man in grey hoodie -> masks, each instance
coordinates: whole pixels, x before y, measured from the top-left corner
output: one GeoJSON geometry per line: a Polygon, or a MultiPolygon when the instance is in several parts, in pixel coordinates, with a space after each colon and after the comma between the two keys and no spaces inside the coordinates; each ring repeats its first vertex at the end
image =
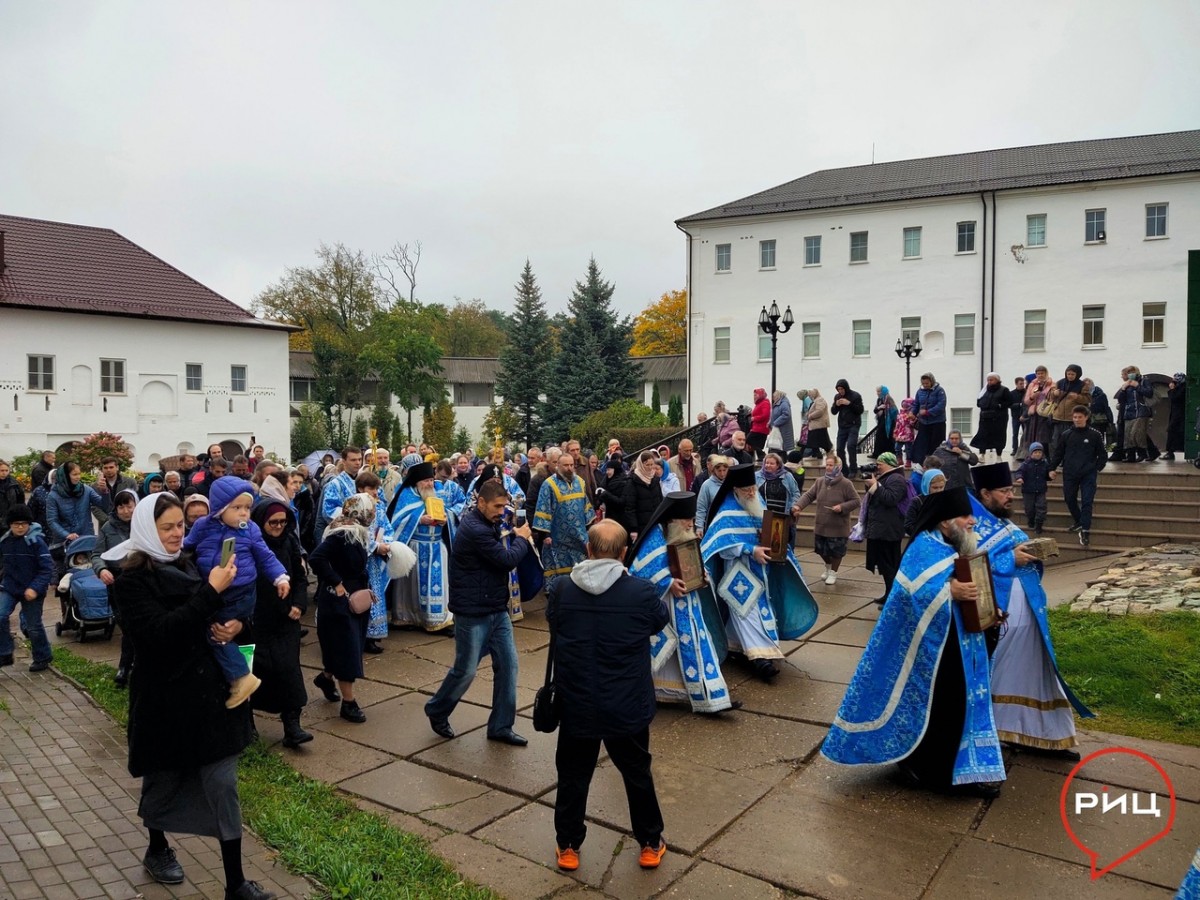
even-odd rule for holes
{"type": "Polygon", "coordinates": [[[555,810],[558,868],[571,871],[579,867],[578,851],[586,835],[585,815],[588,792],[602,740],[613,763],[622,774],[629,802],[632,830],[642,850],[638,861],[642,868],[656,868],[665,852],[663,821],[653,782],[648,727],[656,711],[648,641],[669,623],[669,611],[651,582],[628,575],[622,563],[629,537],[622,525],[606,518],[590,528],[586,560],[575,565],[568,577],[555,579],[548,592],[547,615],[554,642],[554,671],[561,712],[556,758],[558,785],[555,810]]]}

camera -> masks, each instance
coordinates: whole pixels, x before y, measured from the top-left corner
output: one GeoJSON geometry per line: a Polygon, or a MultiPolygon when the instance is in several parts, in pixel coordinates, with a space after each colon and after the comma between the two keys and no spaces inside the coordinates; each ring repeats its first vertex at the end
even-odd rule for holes
{"type": "Polygon", "coordinates": [[[865,478],[869,476],[878,474],[878,465],[875,463],[869,463],[861,466],[859,471],[862,478],[865,478]]]}

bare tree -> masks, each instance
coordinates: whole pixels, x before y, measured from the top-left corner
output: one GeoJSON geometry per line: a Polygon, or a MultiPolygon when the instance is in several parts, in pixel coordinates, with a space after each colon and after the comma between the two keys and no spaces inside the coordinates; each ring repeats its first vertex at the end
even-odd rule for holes
{"type": "Polygon", "coordinates": [[[400,278],[408,283],[407,295],[409,303],[415,302],[415,288],[417,281],[417,272],[422,252],[422,244],[418,239],[413,245],[397,243],[385,254],[375,256],[373,260],[375,269],[380,279],[389,286],[394,299],[403,299],[405,295],[400,283],[400,278]]]}

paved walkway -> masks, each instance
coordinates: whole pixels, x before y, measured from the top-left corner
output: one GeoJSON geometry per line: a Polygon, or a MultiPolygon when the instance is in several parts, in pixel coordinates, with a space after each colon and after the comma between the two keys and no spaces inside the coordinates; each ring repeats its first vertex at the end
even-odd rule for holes
{"type": "MultiPolygon", "coordinates": [[[[862,569],[856,553],[834,587],[816,583],[822,613],[810,636],[786,645],[787,664],[773,685],[762,685],[743,664],[729,663],[725,675],[744,709],[713,718],[662,707],[652,729],[655,772],[670,850],[658,872],[638,870],[620,778],[605,760],[596,773],[589,805],[589,833],[578,872],[571,878],[553,868],[554,737],[535,733],[527,715],[544,668],[548,636],[540,605],[533,602],[514,631],[521,656],[518,730],[532,739],[528,749],[515,749],[486,741],[484,731],[492,681],[487,663],[452,720],[460,736],[448,742],[431,733],[422,709],[453,658],[453,640],[414,632],[393,632],[382,655],[370,658],[358,694],[369,720],[360,727],[344,722],[314,689],[303,719],[318,738],[299,752],[281,751],[299,771],[334,784],[407,830],[422,834],[465,875],[512,899],[578,896],[704,898],[884,898],[1045,897],[1097,900],[1171,897],[1190,861],[1200,832],[1200,749],[1083,733],[1081,751],[1127,745],[1151,754],[1172,777],[1179,800],[1173,832],[1144,853],[1093,883],[1085,856],[1067,839],[1059,820],[1059,794],[1069,765],[1023,754],[1009,755],[1009,778],[1000,799],[987,803],[912,792],[898,783],[889,767],[850,769],[827,763],[817,751],[874,623],[880,580],[862,569]]],[[[120,828],[132,819],[131,780],[123,774],[118,737],[61,680],[5,669],[0,684],[5,697],[18,685],[23,708],[45,691],[73,722],[57,740],[102,732],[90,745],[116,799],[120,828]]],[[[1089,766],[1088,777],[1133,790],[1155,790],[1150,769],[1126,756],[1089,766]]],[[[1052,568],[1045,579],[1053,601],[1066,602],[1108,564],[1101,559],[1052,568]]],[[[20,766],[44,774],[80,754],[26,739],[19,746],[20,766]]],[[[141,837],[131,847],[109,839],[114,870],[136,887],[141,837]]],[[[1080,828],[1087,841],[1113,860],[1112,843],[1128,837],[1128,829],[1100,822],[1080,828]]],[[[70,646],[93,659],[115,660],[116,640],[70,646]]],[[[75,778],[61,777],[44,788],[71,813],[86,813],[60,799],[75,778]]],[[[220,871],[214,852],[184,863],[191,874],[220,871]]],[[[319,657],[312,633],[301,652],[307,675],[315,675],[319,657]]],[[[272,743],[282,737],[278,721],[261,717],[258,731],[272,743]]],[[[285,877],[255,852],[264,882],[285,877]]],[[[183,851],[200,855],[208,847],[183,841],[183,851]]],[[[806,553],[805,571],[819,571],[819,563],[806,553]]],[[[32,868],[16,862],[16,876],[32,868]]],[[[5,722],[29,720],[20,712],[5,722]]]]}

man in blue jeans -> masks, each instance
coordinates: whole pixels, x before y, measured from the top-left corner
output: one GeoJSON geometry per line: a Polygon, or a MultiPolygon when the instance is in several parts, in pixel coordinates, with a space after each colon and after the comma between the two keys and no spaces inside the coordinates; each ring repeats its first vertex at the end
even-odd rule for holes
{"type": "Polygon", "coordinates": [[[1080,544],[1085,547],[1089,546],[1093,504],[1099,472],[1107,463],[1106,437],[1090,426],[1090,408],[1083,405],[1076,405],[1072,412],[1072,429],[1064,434],[1049,464],[1050,471],[1049,478],[1053,479],[1055,470],[1061,465],[1063,469],[1063,488],[1065,501],[1073,520],[1070,531],[1078,534],[1080,544]]]}
{"type": "Polygon", "coordinates": [[[36,672],[48,669],[51,659],[51,648],[42,623],[44,597],[54,575],[54,568],[49,549],[42,535],[41,526],[33,522],[32,512],[26,504],[18,503],[8,509],[4,524],[8,528],[0,538],[0,567],[3,571],[3,578],[0,582],[0,667],[13,665],[13,644],[9,623],[11,614],[20,606],[22,617],[22,626],[32,644],[33,658],[29,671],[36,672]]]}
{"type": "Polygon", "coordinates": [[[424,706],[434,733],[446,738],[456,737],[448,718],[470,686],[483,653],[490,653],[493,665],[493,699],[486,738],[515,746],[525,746],[529,741],[514,731],[518,659],[508,610],[509,574],[531,549],[531,530],[526,523],[515,529],[513,547],[506,547],[500,535],[499,524],[509,500],[503,483],[488,480],[479,487],[477,505],[462,518],[456,533],[450,557],[449,578],[449,607],[455,618],[455,660],[438,691],[424,706]]]}

